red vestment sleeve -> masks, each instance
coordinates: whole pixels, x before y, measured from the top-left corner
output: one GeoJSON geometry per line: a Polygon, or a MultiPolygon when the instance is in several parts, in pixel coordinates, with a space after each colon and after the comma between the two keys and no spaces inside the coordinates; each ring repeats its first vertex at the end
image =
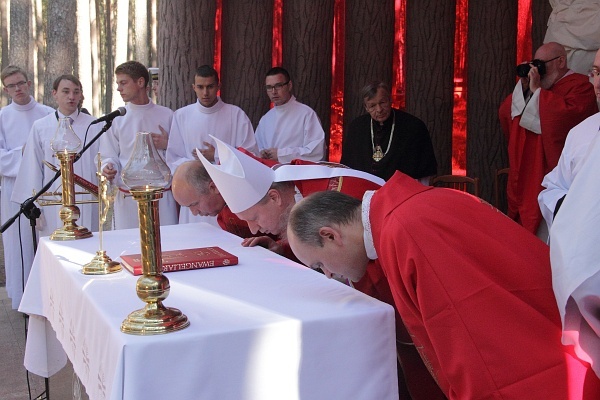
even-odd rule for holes
{"type": "Polygon", "coordinates": [[[568,132],[577,124],[598,111],[594,89],[587,76],[580,74],[571,74],[561,79],[549,90],[541,90],[539,100],[539,110],[543,144],[547,167],[546,174],[556,166],[563,148],[568,132]]]}

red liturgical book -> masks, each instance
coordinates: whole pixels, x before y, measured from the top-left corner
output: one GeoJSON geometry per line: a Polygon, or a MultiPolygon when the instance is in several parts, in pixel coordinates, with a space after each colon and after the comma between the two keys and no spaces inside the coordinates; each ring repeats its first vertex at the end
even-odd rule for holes
{"type": "MultiPolygon", "coordinates": [[[[170,272],[214,267],[235,265],[238,264],[238,257],[229,253],[218,247],[204,247],[200,248],[166,251],[162,252],[163,273],[170,272]]],[[[142,275],[142,265],[141,254],[134,254],[132,255],[121,255],[121,264],[134,275],[142,275]]]]}

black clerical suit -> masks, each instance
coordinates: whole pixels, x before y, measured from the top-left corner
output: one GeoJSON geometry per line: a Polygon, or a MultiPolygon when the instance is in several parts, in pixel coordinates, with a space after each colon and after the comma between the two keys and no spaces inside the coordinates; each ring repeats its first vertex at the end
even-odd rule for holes
{"type": "Polygon", "coordinates": [[[423,121],[405,112],[393,108],[389,118],[381,125],[376,121],[372,121],[371,116],[367,114],[361,116],[352,121],[349,128],[344,135],[343,141],[341,163],[351,168],[368,172],[387,180],[398,170],[416,179],[431,176],[437,174],[437,164],[428,130],[423,121]],[[384,157],[379,161],[375,161],[372,156],[378,143],[381,147],[384,157]],[[371,122],[373,130],[371,134],[371,122]],[[394,128],[392,137],[392,125],[394,128]]]}

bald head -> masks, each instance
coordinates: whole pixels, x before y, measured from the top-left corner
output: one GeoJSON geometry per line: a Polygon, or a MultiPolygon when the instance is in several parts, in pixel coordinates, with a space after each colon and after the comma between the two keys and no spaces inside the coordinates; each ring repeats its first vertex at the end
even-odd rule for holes
{"type": "Polygon", "coordinates": [[[193,215],[212,216],[216,216],[226,204],[202,163],[202,162],[195,160],[182,163],[176,170],[173,176],[172,183],[172,192],[175,199],[182,207],[188,207],[193,215]]]}
{"type": "Polygon", "coordinates": [[[554,42],[550,42],[539,47],[535,54],[534,58],[545,62],[546,74],[541,77],[541,87],[547,90],[551,88],[554,84],[568,72],[567,59],[567,54],[565,49],[561,44],[554,42]]]}

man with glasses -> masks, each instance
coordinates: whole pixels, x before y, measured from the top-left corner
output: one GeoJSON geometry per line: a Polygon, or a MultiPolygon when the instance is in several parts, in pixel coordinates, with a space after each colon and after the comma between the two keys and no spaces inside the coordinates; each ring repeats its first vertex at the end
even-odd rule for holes
{"type": "Polygon", "coordinates": [[[398,170],[428,185],[430,176],[435,175],[437,170],[437,165],[429,132],[423,121],[412,115],[400,110],[392,108],[390,93],[388,86],[380,81],[373,81],[366,85],[361,92],[367,114],[360,116],[352,121],[348,130],[344,133],[341,162],[348,167],[368,172],[387,180],[398,170]]]}
{"type": "Polygon", "coordinates": [[[585,119],[598,111],[593,87],[587,76],[573,72],[568,68],[566,52],[563,46],[554,42],[543,44],[537,51],[533,61],[521,64],[517,68],[517,73],[520,77],[512,94],[507,97],[500,107],[499,112],[500,122],[508,143],[509,171],[507,189],[508,215],[543,240],[547,240],[548,230],[541,213],[537,199],[542,188],[541,184],[543,179],[557,164],[569,130],[585,119]],[[523,68],[523,64],[528,64],[529,68],[523,68]]]}
{"type": "MultiPolygon", "coordinates": [[[[209,136],[210,134],[235,147],[241,147],[257,155],[258,150],[251,122],[243,110],[237,106],[225,103],[218,95],[220,87],[218,72],[210,66],[204,65],[196,70],[192,88],[197,96],[197,102],[179,109],[174,113],[166,156],[166,161],[173,172],[184,162],[197,159],[195,149],[197,148],[211,162],[218,163],[218,153],[215,149],[213,140],[209,136]]],[[[212,216],[193,215],[187,206],[180,210],[179,223],[206,222],[216,225],[216,219],[212,216]]]]}
{"type": "MultiPolygon", "coordinates": [[[[19,211],[19,205],[11,202],[10,197],[21,162],[23,149],[34,121],[39,119],[53,112],[53,108],[37,103],[30,95],[31,81],[27,79],[27,74],[22,68],[15,66],[8,66],[1,71],[1,78],[4,92],[9,96],[12,102],[0,111],[0,146],[1,210],[2,224],[19,211]]],[[[4,248],[6,275],[6,288],[9,296],[12,300],[12,308],[17,309],[21,299],[23,286],[22,271],[26,281],[33,258],[33,245],[29,224],[26,218],[22,217],[2,234],[4,248]],[[23,258],[23,265],[21,261],[21,247],[22,242],[23,258]],[[19,237],[19,228],[22,233],[19,237]]]]}
{"type": "Polygon", "coordinates": [[[292,94],[292,82],[288,71],[281,67],[274,67],[267,72],[265,82],[265,89],[274,107],[262,117],[256,130],[256,138],[261,157],[284,163],[289,162],[293,159],[300,159],[310,161],[321,161],[324,157],[324,143],[325,135],[319,119],[315,111],[306,105],[298,102],[292,94]]]}

